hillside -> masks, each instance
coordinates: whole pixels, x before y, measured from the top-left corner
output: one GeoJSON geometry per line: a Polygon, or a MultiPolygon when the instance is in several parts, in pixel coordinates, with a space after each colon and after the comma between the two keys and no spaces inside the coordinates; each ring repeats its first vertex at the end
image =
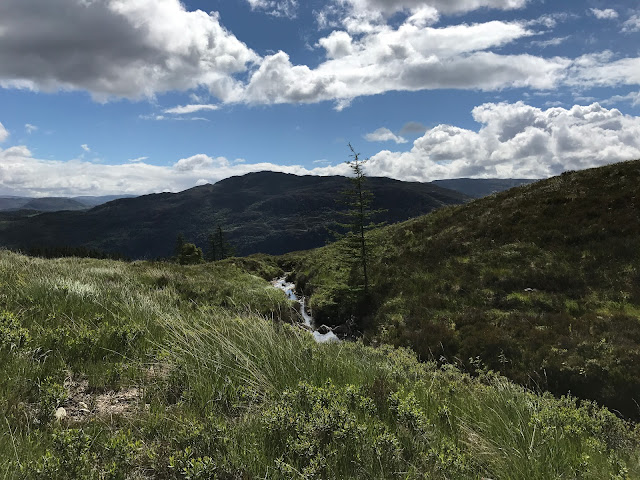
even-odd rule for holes
{"type": "Polygon", "coordinates": [[[71,258],[43,261],[0,250],[0,283],[2,290],[0,325],[0,478],[8,479],[96,480],[101,479],[279,479],[304,478],[343,479],[469,479],[522,480],[560,478],[592,480],[639,478],[640,439],[633,425],[594,405],[534,394],[492,373],[473,379],[452,366],[420,363],[410,351],[367,347],[360,343],[317,344],[308,332],[287,324],[295,319],[293,307],[282,292],[251,272],[270,278],[282,273],[271,261],[259,258],[239,259],[189,267],[159,262],[123,262],[71,258]]]}
{"type": "Polygon", "coordinates": [[[86,205],[73,199],[61,197],[46,197],[42,198],[37,198],[31,199],[21,206],[21,209],[28,210],[33,210],[45,212],[72,210],[83,210],[88,208],[86,205]]]}
{"type": "Polygon", "coordinates": [[[12,196],[0,196],[0,212],[20,210],[30,211],[49,212],[67,210],[81,210],[86,209],[120,198],[129,198],[132,196],[114,195],[107,196],[84,196],[69,198],[71,197],[40,197],[36,198],[12,196]]]}
{"type": "Polygon", "coordinates": [[[299,286],[312,296],[310,301],[315,317],[326,324],[340,324],[355,314],[359,319],[359,328],[370,341],[411,347],[424,359],[447,359],[475,372],[490,367],[525,385],[563,395],[569,392],[582,398],[594,399],[630,417],[640,418],[640,321],[640,160],[562,175],[458,206],[441,209],[431,214],[372,232],[370,239],[373,246],[370,268],[372,295],[359,308],[347,283],[351,274],[340,259],[338,245],[287,256],[281,262],[294,270],[299,286]]]}
{"type": "MultiPolygon", "coordinates": [[[[322,246],[332,237],[327,229],[336,220],[336,211],[342,208],[336,201],[349,182],[345,177],[298,176],[272,172],[260,172],[230,178],[211,185],[199,186],[177,194],[165,193],[113,201],[84,212],[60,212],[29,217],[0,223],[0,245],[16,249],[40,247],[81,246],[109,252],[117,252],[131,258],[158,258],[172,255],[177,234],[182,232],[187,240],[206,248],[208,235],[220,225],[240,256],[260,252],[276,254],[322,246]]],[[[462,203],[469,198],[459,193],[428,184],[398,181],[385,178],[369,178],[369,184],[376,197],[375,208],[386,209],[378,220],[393,223],[426,213],[443,206],[462,203]]]]}
{"type": "Polygon", "coordinates": [[[515,187],[535,182],[537,180],[531,179],[481,179],[459,178],[457,179],[437,180],[430,183],[437,186],[457,191],[473,198],[479,198],[504,191],[515,187]]]}

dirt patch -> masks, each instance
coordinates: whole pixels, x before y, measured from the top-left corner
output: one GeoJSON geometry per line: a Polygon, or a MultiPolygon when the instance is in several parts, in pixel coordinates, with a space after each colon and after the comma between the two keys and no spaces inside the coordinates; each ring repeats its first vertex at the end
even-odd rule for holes
{"type": "Polygon", "coordinates": [[[69,392],[69,396],[62,406],[66,411],[66,419],[72,421],[80,421],[85,420],[91,417],[106,417],[131,415],[138,410],[141,402],[142,395],[140,390],[136,387],[127,388],[116,391],[108,391],[100,393],[93,392],[89,387],[87,380],[75,380],[68,378],[65,382],[65,386],[69,392]]]}

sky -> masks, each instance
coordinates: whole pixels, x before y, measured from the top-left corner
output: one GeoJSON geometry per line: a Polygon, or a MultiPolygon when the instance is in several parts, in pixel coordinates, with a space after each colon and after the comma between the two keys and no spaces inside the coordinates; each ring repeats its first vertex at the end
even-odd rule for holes
{"type": "Polygon", "coordinates": [[[348,174],[349,143],[367,160],[367,174],[411,181],[429,181],[446,178],[540,178],[640,157],[640,5],[634,0],[187,0],[0,0],[0,195],[55,196],[134,194],[181,190],[254,171],[267,170],[316,175],[348,174]]]}

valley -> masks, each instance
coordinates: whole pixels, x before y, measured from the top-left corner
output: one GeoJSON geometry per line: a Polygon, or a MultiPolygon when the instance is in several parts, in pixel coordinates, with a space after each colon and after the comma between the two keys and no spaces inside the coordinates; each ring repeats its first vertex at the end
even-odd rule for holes
{"type": "Polygon", "coordinates": [[[0,250],[0,475],[4,478],[171,478],[416,478],[455,479],[639,478],[640,444],[633,401],[638,397],[640,224],[635,194],[640,171],[638,161],[567,174],[458,205],[443,206],[430,214],[369,231],[371,286],[364,297],[353,263],[346,262],[339,241],[313,250],[273,255],[258,254],[184,266],[172,261],[123,261],[83,258],[42,259],[0,250]],[[311,325],[332,327],[344,341],[321,341],[335,338],[333,334],[309,331],[311,325]]]}

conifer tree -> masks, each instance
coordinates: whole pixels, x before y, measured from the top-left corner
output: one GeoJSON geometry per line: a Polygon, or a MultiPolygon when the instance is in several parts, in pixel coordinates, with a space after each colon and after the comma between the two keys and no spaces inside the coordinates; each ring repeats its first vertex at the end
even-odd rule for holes
{"type": "Polygon", "coordinates": [[[174,249],[174,256],[177,258],[181,255],[183,246],[184,246],[185,242],[185,238],[183,233],[178,233],[174,249]]]}
{"type": "Polygon", "coordinates": [[[345,222],[337,224],[344,233],[338,235],[342,238],[343,254],[356,272],[357,283],[356,287],[362,289],[365,297],[369,295],[369,264],[370,246],[365,232],[381,225],[372,222],[372,218],[375,214],[381,212],[372,210],[373,194],[366,186],[366,176],[363,168],[368,159],[363,160],[350,143],[348,145],[351,151],[350,160],[346,161],[353,175],[349,179],[351,187],[342,192],[341,202],[347,206],[347,211],[342,214],[345,218],[345,222]]]}
{"type": "Polygon", "coordinates": [[[212,231],[208,236],[208,241],[209,245],[208,260],[213,261],[222,260],[234,255],[234,249],[229,242],[226,241],[224,232],[221,226],[218,225],[213,233],[212,231]]]}

